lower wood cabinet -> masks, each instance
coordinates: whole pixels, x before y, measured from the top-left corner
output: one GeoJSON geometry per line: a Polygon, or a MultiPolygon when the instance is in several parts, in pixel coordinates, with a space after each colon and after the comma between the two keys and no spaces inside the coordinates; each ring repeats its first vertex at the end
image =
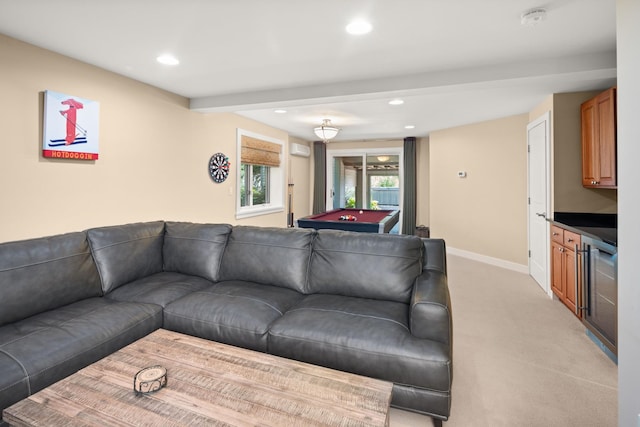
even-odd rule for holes
{"type": "Polygon", "coordinates": [[[582,294],[580,261],[579,257],[576,253],[576,244],[579,249],[581,243],[581,239],[579,234],[564,229],[555,225],[551,225],[551,250],[552,254],[551,265],[551,285],[553,293],[577,316],[581,317],[581,312],[576,308],[580,306],[582,299],[582,294]]]}

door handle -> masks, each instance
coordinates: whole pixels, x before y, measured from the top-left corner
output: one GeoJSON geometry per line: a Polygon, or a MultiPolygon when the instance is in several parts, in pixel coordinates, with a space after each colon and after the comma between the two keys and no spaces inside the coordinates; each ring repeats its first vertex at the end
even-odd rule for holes
{"type": "Polygon", "coordinates": [[[536,216],[541,217],[546,219],[546,213],[544,212],[540,213],[536,213],[536,216]]]}

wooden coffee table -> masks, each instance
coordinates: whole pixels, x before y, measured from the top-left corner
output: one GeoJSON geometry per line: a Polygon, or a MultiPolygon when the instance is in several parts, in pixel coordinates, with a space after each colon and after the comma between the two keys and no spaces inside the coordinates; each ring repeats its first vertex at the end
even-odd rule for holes
{"type": "Polygon", "coordinates": [[[213,426],[387,426],[392,383],[346,373],[193,337],[161,329],[4,410],[4,421],[17,426],[50,425],[83,426],[89,425],[102,426],[162,425],[183,426],[205,425],[213,426]],[[167,386],[154,393],[137,396],[133,390],[133,377],[142,368],[159,364],[167,369],[167,386]]]}

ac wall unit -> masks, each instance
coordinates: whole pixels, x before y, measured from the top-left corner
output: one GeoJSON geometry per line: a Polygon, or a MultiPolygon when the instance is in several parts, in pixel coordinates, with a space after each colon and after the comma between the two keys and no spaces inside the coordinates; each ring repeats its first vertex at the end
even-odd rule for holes
{"type": "Polygon", "coordinates": [[[294,143],[290,143],[290,154],[295,156],[308,157],[310,156],[310,149],[308,146],[300,144],[294,143]]]}

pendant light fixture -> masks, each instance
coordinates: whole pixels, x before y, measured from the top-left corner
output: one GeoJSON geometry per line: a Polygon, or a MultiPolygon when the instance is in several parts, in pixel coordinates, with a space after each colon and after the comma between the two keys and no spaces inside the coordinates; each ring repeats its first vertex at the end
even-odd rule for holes
{"type": "Polygon", "coordinates": [[[314,132],[317,137],[321,139],[325,143],[332,139],[336,137],[340,129],[331,125],[331,119],[323,119],[322,125],[318,127],[314,128],[314,132]]]}

